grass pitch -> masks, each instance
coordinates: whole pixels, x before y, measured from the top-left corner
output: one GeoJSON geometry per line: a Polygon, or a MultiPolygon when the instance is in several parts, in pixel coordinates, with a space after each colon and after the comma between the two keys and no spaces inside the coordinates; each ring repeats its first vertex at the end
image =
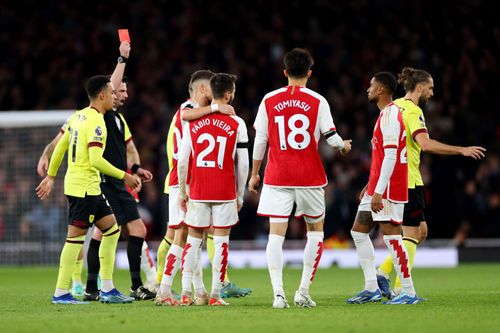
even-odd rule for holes
{"type": "MultiPolygon", "coordinates": [[[[96,303],[78,306],[72,305],[51,305],[50,300],[56,280],[57,268],[0,268],[0,332],[70,332],[161,332],[253,332],[331,332],[425,332],[500,332],[500,265],[488,264],[462,265],[454,269],[418,269],[413,273],[418,295],[430,298],[427,302],[415,305],[390,306],[379,304],[351,305],[345,303],[345,299],[362,290],[362,273],[360,269],[352,270],[335,268],[319,270],[310,293],[318,305],[315,309],[298,308],[292,305],[290,309],[276,310],[271,308],[272,293],[267,270],[230,270],[230,278],[241,286],[253,288],[253,295],[239,299],[229,299],[231,306],[223,308],[195,307],[182,308],[156,307],[151,300],[121,305],[111,305],[96,303]]],[[[300,281],[301,270],[287,268],[283,274],[288,301],[292,303],[294,292],[300,281]]],[[[128,290],[129,280],[127,271],[116,271],[115,285],[124,293],[128,290]]],[[[210,272],[205,271],[206,286],[210,286],[210,272]]],[[[177,282],[174,289],[181,290],[177,282]]]]}

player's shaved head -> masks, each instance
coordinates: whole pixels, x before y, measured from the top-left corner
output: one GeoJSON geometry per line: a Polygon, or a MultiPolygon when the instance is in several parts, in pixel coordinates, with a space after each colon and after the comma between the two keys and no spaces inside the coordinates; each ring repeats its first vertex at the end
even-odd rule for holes
{"type": "Polygon", "coordinates": [[[284,59],[284,63],[288,76],[295,78],[302,78],[307,77],[309,71],[314,63],[312,56],[308,50],[300,48],[294,48],[285,55],[284,59]]]}
{"type": "Polygon", "coordinates": [[[194,72],[191,76],[189,83],[189,91],[191,95],[193,91],[193,85],[200,81],[204,80],[209,81],[213,77],[215,73],[209,70],[199,70],[194,72]]]}
{"type": "Polygon", "coordinates": [[[392,96],[396,90],[397,86],[397,82],[396,78],[392,73],[388,72],[378,72],[373,76],[375,80],[381,84],[386,90],[388,94],[392,96]]]}
{"type": "Polygon", "coordinates": [[[110,81],[109,77],[107,76],[101,75],[97,75],[92,77],[86,82],[86,92],[90,100],[95,100],[101,91],[103,91],[107,86],[110,81]]]}

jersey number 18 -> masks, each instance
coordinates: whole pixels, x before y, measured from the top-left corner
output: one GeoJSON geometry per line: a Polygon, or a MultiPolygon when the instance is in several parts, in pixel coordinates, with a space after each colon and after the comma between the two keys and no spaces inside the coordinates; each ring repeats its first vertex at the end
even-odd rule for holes
{"type": "Polygon", "coordinates": [[[287,125],[290,131],[290,132],[286,137],[285,132],[285,116],[275,116],[275,121],[278,125],[278,130],[280,146],[280,150],[286,150],[289,145],[292,149],[301,150],[306,149],[312,139],[308,131],[310,123],[309,118],[302,114],[295,114],[288,119],[287,125]],[[297,136],[300,135],[304,138],[301,142],[297,142],[297,136]],[[301,123],[300,127],[297,127],[296,124],[299,120],[301,123]]]}

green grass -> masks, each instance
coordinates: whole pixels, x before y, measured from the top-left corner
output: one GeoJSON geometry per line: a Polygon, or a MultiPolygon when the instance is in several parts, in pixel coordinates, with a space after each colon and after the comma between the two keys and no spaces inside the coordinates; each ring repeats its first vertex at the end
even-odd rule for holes
{"type": "MultiPolygon", "coordinates": [[[[231,306],[223,308],[196,307],[182,308],[156,307],[151,300],[121,305],[108,305],[97,303],[79,306],[69,305],[52,305],[49,301],[54,288],[57,268],[0,268],[0,332],[84,332],[89,333],[99,331],[127,333],[132,332],[250,332],[254,333],[263,332],[379,332],[463,332],[500,332],[500,265],[488,264],[463,265],[454,269],[418,269],[413,273],[419,295],[430,298],[427,302],[411,306],[390,306],[379,304],[351,305],[345,303],[345,299],[360,291],[362,286],[362,273],[360,269],[354,270],[333,268],[318,271],[310,293],[319,305],[314,309],[291,308],[284,310],[271,309],[272,293],[267,270],[230,270],[231,280],[242,286],[253,288],[253,295],[241,299],[230,299],[231,306]]],[[[288,300],[293,302],[293,294],[300,280],[300,270],[288,269],[283,273],[288,300]]],[[[128,271],[116,271],[115,284],[121,291],[128,291],[128,271]]],[[[209,272],[205,272],[205,280],[208,287],[209,272]]]]}

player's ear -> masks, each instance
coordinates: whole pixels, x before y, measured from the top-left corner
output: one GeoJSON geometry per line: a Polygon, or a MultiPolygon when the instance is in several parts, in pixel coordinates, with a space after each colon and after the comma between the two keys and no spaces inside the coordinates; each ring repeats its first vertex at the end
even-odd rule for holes
{"type": "Polygon", "coordinates": [[[286,69],[284,69],[283,72],[284,76],[288,78],[288,74],[286,69]]]}
{"type": "Polygon", "coordinates": [[[418,93],[422,93],[423,87],[422,83],[417,83],[415,87],[415,88],[418,93]]]}
{"type": "Polygon", "coordinates": [[[307,76],[308,80],[310,78],[312,74],[312,70],[308,70],[307,76]]]}

